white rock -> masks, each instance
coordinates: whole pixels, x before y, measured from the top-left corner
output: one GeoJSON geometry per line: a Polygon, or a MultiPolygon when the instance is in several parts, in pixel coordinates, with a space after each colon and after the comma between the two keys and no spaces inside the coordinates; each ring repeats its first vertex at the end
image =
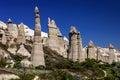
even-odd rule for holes
{"type": "Polygon", "coordinates": [[[4,22],[0,21],[0,28],[6,29],[7,27],[7,26],[4,22]]]}
{"type": "Polygon", "coordinates": [[[40,80],[40,79],[38,76],[34,76],[36,77],[32,80],[40,80]]]}
{"type": "Polygon", "coordinates": [[[24,56],[30,57],[32,55],[27,51],[29,50],[25,49],[24,45],[20,45],[20,47],[18,51],[16,52],[24,56]]]}
{"type": "Polygon", "coordinates": [[[13,74],[0,74],[0,80],[8,80],[15,79],[19,79],[19,77],[17,75],[13,74]]]}

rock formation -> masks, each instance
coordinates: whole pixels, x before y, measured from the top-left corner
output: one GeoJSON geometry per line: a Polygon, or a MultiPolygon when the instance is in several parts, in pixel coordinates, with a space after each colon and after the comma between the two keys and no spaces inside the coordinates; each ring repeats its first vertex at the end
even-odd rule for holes
{"type": "Polygon", "coordinates": [[[47,45],[53,50],[57,51],[59,54],[60,55],[67,58],[67,49],[66,51],[65,46],[62,34],[61,33],[54,20],[50,20],[50,18],[48,18],[48,36],[47,45]]]}
{"type": "Polygon", "coordinates": [[[0,61],[3,57],[4,58],[8,59],[10,56],[8,52],[4,50],[0,47],[0,61]]]}
{"type": "Polygon", "coordinates": [[[22,67],[28,68],[32,66],[32,64],[28,59],[24,59],[20,62],[22,67]]]}
{"type": "Polygon", "coordinates": [[[50,20],[50,18],[48,18],[48,39],[47,43],[50,48],[54,50],[58,51],[58,45],[59,47],[58,43],[59,45],[58,39],[58,35],[57,37],[58,32],[56,24],[54,20],[50,20]]]}
{"type": "Polygon", "coordinates": [[[111,64],[115,59],[115,55],[114,48],[112,44],[110,44],[109,47],[109,62],[107,63],[111,64]]]}
{"type": "Polygon", "coordinates": [[[44,57],[43,47],[41,39],[41,27],[40,20],[39,11],[37,7],[35,7],[35,27],[34,36],[33,47],[32,48],[31,59],[33,66],[45,66],[45,62],[44,57]]]}
{"type": "Polygon", "coordinates": [[[70,30],[69,37],[69,52],[68,57],[70,60],[77,61],[82,60],[81,56],[82,58],[82,42],[79,32],[77,32],[76,28],[72,26],[70,30]],[[81,54],[80,55],[80,53],[81,53],[81,54]]]}
{"type": "Polygon", "coordinates": [[[7,40],[4,30],[0,30],[0,41],[2,44],[6,44],[7,40]]]}
{"type": "Polygon", "coordinates": [[[90,40],[89,45],[88,43],[87,54],[87,58],[94,59],[96,59],[96,52],[95,47],[93,41],[90,40]]]}
{"type": "Polygon", "coordinates": [[[20,47],[17,52],[18,53],[24,56],[31,57],[31,56],[27,49],[26,50],[23,44],[21,45],[20,46],[20,47]]]}
{"type": "Polygon", "coordinates": [[[85,61],[85,52],[83,50],[82,43],[82,39],[80,33],[78,31],[77,41],[78,39],[78,58],[80,62],[85,61]]]}
{"type": "Polygon", "coordinates": [[[8,19],[8,25],[7,23],[8,29],[8,33],[9,31],[10,35],[12,35],[13,38],[17,38],[18,34],[18,28],[16,24],[13,24],[11,19],[8,19]]]}
{"type": "Polygon", "coordinates": [[[26,41],[25,36],[24,24],[22,23],[21,22],[18,32],[17,43],[19,44],[23,43],[21,44],[25,44],[26,41]]]}

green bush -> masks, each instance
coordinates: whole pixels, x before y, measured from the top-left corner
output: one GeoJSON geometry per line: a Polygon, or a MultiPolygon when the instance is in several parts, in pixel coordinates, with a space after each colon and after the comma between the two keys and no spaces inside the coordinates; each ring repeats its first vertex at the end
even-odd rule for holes
{"type": "Polygon", "coordinates": [[[18,53],[14,55],[12,53],[11,55],[12,59],[17,62],[19,62],[25,58],[26,58],[26,57],[18,53]]]}
{"type": "Polygon", "coordinates": [[[82,80],[82,78],[78,77],[79,76],[71,75],[70,73],[56,69],[56,70],[53,71],[54,80],[82,80]]]}
{"type": "Polygon", "coordinates": [[[21,68],[22,67],[20,61],[21,63],[21,59],[22,60],[27,57],[20,55],[22,54],[17,53],[16,55],[10,54],[13,60],[15,61],[14,68],[21,68]]]}
{"type": "Polygon", "coordinates": [[[14,67],[15,68],[19,68],[17,69],[22,68],[21,63],[19,62],[15,62],[14,67]]]}
{"type": "Polygon", "coordinates": [[[5,59],[1,59],[0,62],[0,67],[3,68],[7,65],[5,64],[7,64],[5,59]]]}
{"type": "Polygon", "coordinates": [[[45,68],[44,66],[38,66],[36,67],[35,68],[35,69],[42,70],[46,69],[45,68]]]}

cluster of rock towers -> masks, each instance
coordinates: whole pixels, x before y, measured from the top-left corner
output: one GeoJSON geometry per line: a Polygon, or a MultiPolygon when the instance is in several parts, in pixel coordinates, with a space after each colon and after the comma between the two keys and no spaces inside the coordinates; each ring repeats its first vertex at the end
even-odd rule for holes
{"type": "MultiPolygon", "coordinates": [[[[71,26],[69,34],[69,39],[68,41],[64,39],[59,29],[54,20],[50,20],[52,19],[48,18],[48,37],[41,37],[41,27],[39,11],[37,7],[36,6],[34,11],[35,15],[35,27],[33,41],[31,54],[25,49],[23,45],[21,45],[19,50],[16,52],[21,53],[23,52],[27,54],[23,54],[23,55],[31,57],[31,61],[32,65],[36,67],[37,66],[44,66],[45,68],[45,62],[43,46],[47,46],[52,50],[56,51],[57,53],[65,58],[70,59],[68,60],[78,61],[80,62],[85,61],[86,58],[94,59],[99,60],[110,63],[110,64],[114,61],[120,61],[120,51],[119,51],[115,49],[114,48],[112,44],[109,45],[109,48],[103,48],[95,46],[93,42],[91,40],[88,44],[88,46],[84,47],[82,45],[82,39],[80,34],[74,26],[71,26]]],[[[16,50],[16,48],[15,43],[20,44],[26,44],[26,37],[24,28],[24,24],[22,23],[18,25],[14,24],[13,23],[11,19],[9,19],[8,21],[7,28],[8,26],[7,30],[4,30],[0,29],[0,41],[2,44],[6,44],[7,43],[9,47],[8,51],[12,52],[13,54],[16,50]]]]}
{"type": "Polygon", "coordinates": [[[33,65],[36,66],[41,65],[45,66],[45,62],[43,49],[43,45],[46,46],[50,47],[53,50],[57,51],[59,54],[60,55],[64,57],[64,58],[68,58],[69,60],[78,61],[80,62],[85,61],[86,58],[94,59],[99,60],[110,63],[110,64],[114,61],[120,61],[120,53],[116,50],[114,48],[112,45],[111,43],[109,47],[110,48],[107,48],[95,47],[93,42],[91,40],[88,44],[88,46],[83,48],[82,43],[82,39],[80,33],[81,32],[78,32],[74,26],[71,26],[69,34],[69,45],[68,43],[67,48],[65,47],[66,45],[64,42],[62,35],[54,20],[50,20],[50,18],[48,18],[48,38],[44,41],[42,43],[41,34],[41,29],[40,20],[39,11],[37,7],[35,9],[35,27],[33,48],[31,57],[33,65]]]}
{"type": "Polygon", "coordinates": [[[67,57],[66,54],[67,56],[67,51],[65,47],[64,49],[65,44],[64,46],[64,41],[62,35],[57,26],[54,20],[50,20],[50,18],[48,18],[48,37],[47,39],[41,38],[41,30],[40,17],[38,8],[36,6],[35,11],[35,28],[34,35],[33,44],[31,56],[31,59],[33,66],[37,66],[42,65],[40,66],[45,66],[45,61],[44,56],[43,45],[46,46],[50,47],[51,49],[56,51],[60,54],[59,55],[66,57],[67,57]]]}
{"type": "Polygon", "coordinates": [[[68,58],[69,60],[78,61],[82,62],[83,61],[87,58],[91,59],[100,60],[104,62],[110,63],[110,65],[113,61],[117,62],[120,61],[120,51],[119,51],[115,49],[114,48],[112,44],[109,45],[109,48],[103,48],[94,46],[94,43],[90,40],[91,41],[87,44],[89,45],[83,48],[82,45],[82,39],[79,32],[78,33],[75,27],[71,27],[69,35],[70,40],[69,38],[69,47],[68,58]]]}

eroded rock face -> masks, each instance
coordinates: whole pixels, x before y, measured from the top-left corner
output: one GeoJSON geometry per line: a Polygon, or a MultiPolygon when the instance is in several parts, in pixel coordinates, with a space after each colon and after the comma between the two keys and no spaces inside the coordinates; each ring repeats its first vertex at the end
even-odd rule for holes
{"type": "Polygon", "coordinates": [[[46,46],[47,45],[48,46],[53,50],[57,51],[59,54],[60,55],[66,58],[67,58],[67,48],[66,50],[64,40],[61,33],[54,20],[50,20],[50,18],[48,18],[48,38],[46,46]]]}
{"type": "Polygon", "coordinates": [[[41,27],[40,20],[39,11],[37,7],[35,9],[35,25],[34,38],[32,50],[31,55],[31,59],[33,66],[45,66],[44,54],[43,50],[43,46],[41,36],[41,27]]]}
{"type": "Polygon", "coordinates": [[[69,52],[68,56],[70,60],[77,61],[82,61],[80,60],[84,61],[84,55],[82,47],[82,40],[80,36],[80,34],[73,25],[70,30],[69,37],[70,38],[69,41],[69,52]]]}
{"type": "Polygon", "coordinates": [[[21,22],[18,32],[17,43],[19,44],[23,43],[21,44],[25,44],[26,41],[25,36],[24,24],[22,23],[21,22]]]}
{"type": "Polygon", "coordinates": [[[7,40],[7,38],[6,38],[4,30],[0,30],[0,41],[2,44],[6,44],[7,40]]]}
{"type": "Polygon", "coordinates": [[[57,37],[58,32],[56,24],[54,20],[50,20],[50,18],[48,18],[48,38],[47,45],[50,47],[52,47],[50,48],[57,51],[59,47],[58,36],[57,37]]]}
{"type": "Polygon", "coordinates": [[[88,43],[87,54],[87,58],[94,59],[96,59],[96,49],[94,45],[93,41],[90,40],[89,45],[88,43]]]}
{"type": "Polygon", "coordinates": [[[22,67],[30,68],[32,65],[32,63],[27,59],[23,59],[21,62],[22,67]]]}
{"type": "Polygon", "coordinates": [[[8,19],[8,25],[7,23],[8,31],[10,34],[10,36],[11,34],[13,38],[17,38],[18,34],[18,27],[15,23],[14,25],[11,19],[8,19]]]}
{"type": "Polygon", "coordinates": [[[110,44],[109,47],[109,62],[107,63],[111,64],[114,60],[115,62],[115,53],[114,48],[112,44],[110,44]]]}
{"type": "Polygon", "coordinates": [[[0,59],[3,58],[9,59],[8,58],[10,57],[9,53],[4,50],[1,48],[0,49],[0,59]]]}
{"type": "Polygon", "coordinates": [[[18,53],[24,56],[31,57],[31,55],[28,50],[23,46],[25,45],[20,45],[20,47],[17,52],[18,53]]]}

